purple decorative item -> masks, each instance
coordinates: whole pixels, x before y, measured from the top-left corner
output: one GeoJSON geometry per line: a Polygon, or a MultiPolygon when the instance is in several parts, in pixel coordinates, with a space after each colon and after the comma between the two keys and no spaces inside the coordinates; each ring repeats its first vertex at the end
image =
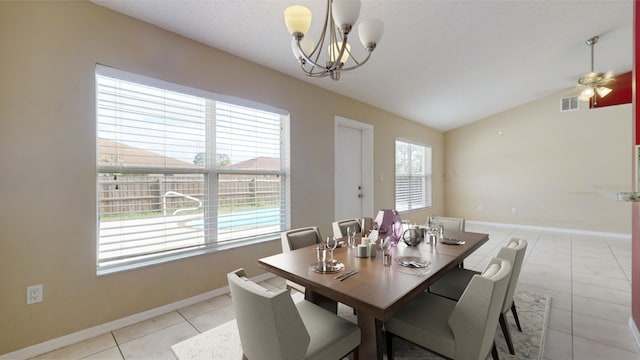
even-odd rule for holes
{"type": "Polygon", "coordinates": [[[374,229],[378,230],[380,239],[383,239],[388,236],[391,237],[392,243],[391,241],[392,246],[396,246],[400,239],[402,234],[402,224],[399,213],[395,210],[387,209],[381,209],[378,213],[374,221],[374,229]]]}

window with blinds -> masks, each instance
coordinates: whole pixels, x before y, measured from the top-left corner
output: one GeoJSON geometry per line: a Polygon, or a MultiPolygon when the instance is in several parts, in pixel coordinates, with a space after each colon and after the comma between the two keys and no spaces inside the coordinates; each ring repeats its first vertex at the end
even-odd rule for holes
{"type": "Polygon", "coordinates": [[[153,263],[221,247],[236,246],[264,239],[273,239],[288,227],[289,212],[288,208],[287,137],[288,115],[283,111],[263,105],[182,86],[99,65],[96,69],[98,246],[97,255],[98,272],[141,264],[153,263]]]}
{"type": "Polygon", "coordinates": [[[399,211],[407,211],[431,207],[431,184],[432,160],[431,147],[415,144],[400,140],[396,140],[395,146],[396,152],[396,164],[395,177],[396,181],[395,190],[395,209],[399,211]]]}

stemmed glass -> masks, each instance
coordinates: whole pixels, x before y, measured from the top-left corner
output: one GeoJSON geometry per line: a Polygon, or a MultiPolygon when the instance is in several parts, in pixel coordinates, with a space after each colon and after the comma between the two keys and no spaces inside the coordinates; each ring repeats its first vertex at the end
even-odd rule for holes
{"type": "Polygon", "coordinates": [[[348,243],[349,247],[354,248],[355,246],[355,237],[356,231],[355,227],[349,226],[347,229],[348,243]]]}
{"type": "Polygon", "coordinates": [[[333,265],[335,263],[334,256],[334,251],[337,246],[338,241],[337,238],[336,238],[332,236],[328,236],[326,241],[326,245],[329,250],[330,248],[330,255],[331,255],[329,263],[333,265]]]}

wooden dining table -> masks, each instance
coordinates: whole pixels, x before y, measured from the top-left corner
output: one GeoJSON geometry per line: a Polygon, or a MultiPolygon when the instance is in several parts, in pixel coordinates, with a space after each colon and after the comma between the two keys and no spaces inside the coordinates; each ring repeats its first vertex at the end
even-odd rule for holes
{"type": "Polygon", "coordinates": [[[310,266],[317,263],[315,245],[259,259],[259,266],[268,271],[305,287],[305,298],[336,313],[338,302],[352,307],[357,312],[357,323],[361,330],[360,359],[382,359],[383,352],[382,329],[383,322],[388,319],[410,302],[414,297],[425,290],[446,272],[460,264],[465,258],[488,240],[488,234],[448,230],[444,232],[446,238],[461,240],[464,244],[450,245],[436,242],[435,244],[420,243],[417,247],[409,247],[401,241],[391,249],[392,261],[390,266],[383,266],[382,251],[378,249],[375,257],[361,258],[356,256],[357,248],[342,247],[334,250],[334,259],[345,265],[341,272],[328,274],[315,272],[310,266]],[[402,266],[399,260],[407,257],[420,259],[429,265],[424,268],[415,268],[402,266]],[[352,269],[358,273],[342,281],[334,278],[338,275],[352,269]]]}

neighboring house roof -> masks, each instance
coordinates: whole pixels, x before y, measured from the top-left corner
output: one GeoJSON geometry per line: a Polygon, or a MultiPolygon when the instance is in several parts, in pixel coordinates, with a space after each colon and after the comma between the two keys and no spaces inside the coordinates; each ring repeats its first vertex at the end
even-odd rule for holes
{"type": "MultiPolygon", "coordinates": [[[[198,167],[193,163],[187,162],[142,149],[130,146],[114,140],[98,138],[98,154],[101,166],[128,166],[133,167],[137,166],[152,167],[185,168],[191,168],[198,167]]],[[[230,165],[230,168],[236,170],[280,170],[280,159],[271,157],[258,157],[230,165]]]]}
{"type": "Polygon", "coordinates": [[[197,166],[195,164],[168,157],[146,150],[126,145],[120,142],[114,140],[98,138],[98,154],[100,165],[105,166],[124,166],[133,167],[137,166],[154,167],[183,168],[193,168],[197,166]]]}
{"type": "Polygon", "coordinates": [[[253,169],[268,170],[279,170],[281,167],[279,158],[265,157],[258,157],[230,165],[230,168],[236,170],[242,170],[246,169],[249,170],[253,169]]]}

